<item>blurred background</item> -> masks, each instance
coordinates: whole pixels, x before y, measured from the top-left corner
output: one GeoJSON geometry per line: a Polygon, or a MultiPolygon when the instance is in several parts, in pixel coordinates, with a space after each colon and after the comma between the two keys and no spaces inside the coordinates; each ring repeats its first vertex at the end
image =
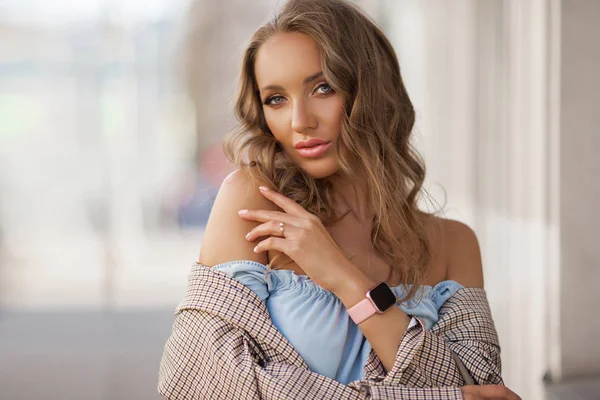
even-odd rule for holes
{"type": "MultiPolygon", "coordinates": [[[[0,399],[156,399],[158,365],[173,322],[173,310],[184,295],[187,275],[199,252],[204,225],[223,177],[231,170],[221,151],[222,137],[236,124],[231,112],[241,54],[252,32],[270,16],[281,0],[0,0],[0,399]]],[[[396,48],[406,84],[417,111],[415,142],[428,163],[427,190],[445,207],[447,217],[464,221],[478,233],[483,254],[486,286],[501,342],[505,383],[525,399],[600,399],[600,323],[596,306],[600,303],[600,247],[597,243],[600,199],[600,75],[600,1],[588,0],[356,0],[380,24],[396,48]]]]}

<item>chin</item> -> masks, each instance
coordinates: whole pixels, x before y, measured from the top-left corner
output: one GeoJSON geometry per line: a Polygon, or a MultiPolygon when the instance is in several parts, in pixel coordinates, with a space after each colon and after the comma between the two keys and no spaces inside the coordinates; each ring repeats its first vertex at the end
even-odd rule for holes
{"type": "Polygon", "coordinates": [[[299,165],[305,171],[309,174],[312,178],[317,179],[325,178],[332,175],[339,170],[339,165],[337,160],[330,158],[324,158],[326,159],[314,160],[302,160],[299,165]]]}

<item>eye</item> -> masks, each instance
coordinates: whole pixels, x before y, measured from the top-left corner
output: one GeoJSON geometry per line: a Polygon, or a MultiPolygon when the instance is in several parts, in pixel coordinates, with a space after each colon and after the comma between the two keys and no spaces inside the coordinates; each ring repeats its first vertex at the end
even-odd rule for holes
{"type": "Polygon", "coordinates": [[[282,96],[276,95],[275,96],[271,96],[267,98],[264,102],[265,105],[278,105],[282,104],[285,100],[286,99],[282,96]]]}
{"type": "Polygon", "coordinates": [[[319,84],[316,89],[315,92],[319,92],[322,94],[328,94],[332,92],[333,92],[333,90],[330,85],[326,83],[321,83],[323,84],[319,84]]]}

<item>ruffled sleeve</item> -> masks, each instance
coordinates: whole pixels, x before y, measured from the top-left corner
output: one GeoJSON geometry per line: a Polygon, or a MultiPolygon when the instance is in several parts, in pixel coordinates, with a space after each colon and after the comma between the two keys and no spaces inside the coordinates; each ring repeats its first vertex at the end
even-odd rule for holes
{"type": "Polygon", "coordinates": [[[270,275],[265,276],[266,266],[257,262],[249,260],[237,260],[216,265],[212,267],[213,270],[220,271],[225,273],[243,284],[260,297],[263,302],[269,297],[269,280],[271,279],[270,275]]]}
{"type": "MultiPolygon", "coordinates": [[[[439,311],[446,301],[450,298],[464,286],[455,281],[448,280],[437,283],[435,286],[422,286],[414,297],[399,304],[400,309],[408,315],[419,318],[424,323],[427,330],[431,330],[437,323],[439,319],[439,311]]],[[[398,298],[403,298],[406,293],[406,289],[402,286],[397,286],[392,289],[398,298]]]]}
{"type": "Polygon", "coordinates": [[[439,282],[439,283],[433,287],[431,297],[436,308],[438,312],[445,302],[463,287],[460,283],[450,280],[439,282]]]}

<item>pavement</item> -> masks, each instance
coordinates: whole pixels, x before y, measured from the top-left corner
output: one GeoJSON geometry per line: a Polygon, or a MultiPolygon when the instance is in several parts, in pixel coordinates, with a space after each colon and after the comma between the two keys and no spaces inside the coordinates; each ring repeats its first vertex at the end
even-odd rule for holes
{"type": "Polygon", "coordinates": [[[99,311],[55,312],[0,312],[0,400],[58,400],[73,399],[114,400],[161,399],[156,390],[158,369],[164,345],[170,334],[174,317],[172,310],[158,311],[135,311],[103,312],[99,311]]]}

